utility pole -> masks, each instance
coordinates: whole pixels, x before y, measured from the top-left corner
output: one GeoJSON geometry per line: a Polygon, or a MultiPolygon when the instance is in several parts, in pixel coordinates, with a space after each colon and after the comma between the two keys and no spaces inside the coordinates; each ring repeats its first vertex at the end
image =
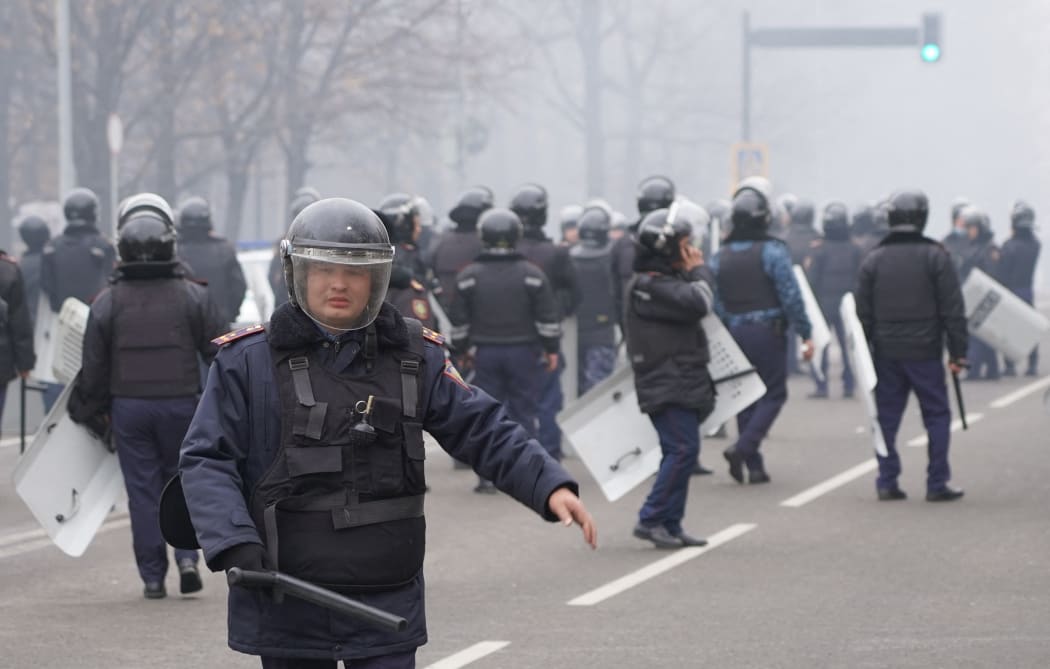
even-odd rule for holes
{"type": "Polygon", "coordinates": [[[59,187],[58,199],[63,197],[76,185],[76,176],[73,155],[73,131],[71,77],[70,16],[69,0],[55,0],[55,22],[57,63],[59,143],[59,187]]]}

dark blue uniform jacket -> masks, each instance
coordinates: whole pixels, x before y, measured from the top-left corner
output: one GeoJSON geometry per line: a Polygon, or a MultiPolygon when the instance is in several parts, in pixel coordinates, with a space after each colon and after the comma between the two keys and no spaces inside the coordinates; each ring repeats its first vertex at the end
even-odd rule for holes
{"type": "MultiPolygon", "coordinates": [[[[187,503],[205,559],[214,568],[216,555],[231,547],[246,542],[262,542],[250,516],[246,500],[280,449],[280,402],[267,337],[276,335],[259,332],[233,341],[220,350],[211,368],[205,389],[183,445],[179,466],[187,503]]],[[[420,381],[423,385],[423,426],[455,459],[469,463],[482,477],[494,481],[497,487],[550,521],[556,520],[547,507],[547,498],[558,488],[579,489],[571,477],[523,428],[509,420],[502,405],[486,393],[463,382],[445,358],[443,347],[428,339],[420,381]]],[[[265,592],[233,588],[229,596],[229,644],[234,650],[262,656],[349,659],[410,651],[426,642],[422,571],[410,585],[397,590],[359,595],[357,599],[405,617],[410,625],[403,633],[374,630],[305,602],[286,597],[276,605],[265,592]]],[[[286,303],[281,309],[294,309],[298,331],[289,335],[326,349],[328,370],[351,377],[364,372],[363,331],[347,333],[336,341],[319,330],[298,308],[286,303]]],[[[387,303],[379,316],[379,353],[408,334],[402,317],[387,303]]]]}

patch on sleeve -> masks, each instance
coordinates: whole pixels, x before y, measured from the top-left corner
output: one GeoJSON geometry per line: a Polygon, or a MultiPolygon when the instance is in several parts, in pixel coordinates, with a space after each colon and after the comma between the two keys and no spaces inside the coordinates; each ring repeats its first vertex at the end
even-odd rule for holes
{"type": "Polygon", "coordinates": [[[445,346],[446,340],[444,336],[428,328],[424,327],[422,330],[422,334],[425,339],[439,346],[445,346]]]}
{"type": "Polygon", "coordinates": [[[264,330],[264,325],[258,324],[230,332],[211,340],[211,343],[220,347],[247,336],[260,332],[264,330]]]}
{"type": "Polygon", "coordinates": [[[472,391],[471,387],[462,377],[453,364],[451,360],[446,360],[443,375],[467,391],[472,391]]]}
{"type": "Polygon", "coordinates": [[[414,299],[410,302],[414,317],[421,321],[425,320],[429,320],[431,315],[429,302],[425,299],[414,299]]]}

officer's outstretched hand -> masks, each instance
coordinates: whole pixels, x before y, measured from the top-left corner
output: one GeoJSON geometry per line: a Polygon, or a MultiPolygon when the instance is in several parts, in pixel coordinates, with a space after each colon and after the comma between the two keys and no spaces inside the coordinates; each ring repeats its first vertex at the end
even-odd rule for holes
{"type": "Polygon", "coordinates": [[[581,500],[570,490],[566,488],[559,488],[552,493],[548,499],[547,504],[551,512],[556,515],[564,526],[571,526],[574,522],[581,526],[585,540],[593,549],[597,549],[597,530],[592,517],[586,509],[581,500]]]}
{"type": "Polygon", "coordinates": [[[813,343],[811,339],[808,339],[802,342],[802,356],[805,361],[811,361],[814,355],[814,347],[813,343]]]}

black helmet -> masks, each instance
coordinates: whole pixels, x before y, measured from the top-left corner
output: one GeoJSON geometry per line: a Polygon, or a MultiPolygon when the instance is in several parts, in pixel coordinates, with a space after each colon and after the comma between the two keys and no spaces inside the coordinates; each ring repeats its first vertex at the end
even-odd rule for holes
{"type": "Polygon", "coordinates": [[[189,198],[182,203],[178,213],[178,228],[183,229],[209,231],[213,229],[210,206],[204,198],[195,196],[189,198]]]}
{"type": "Polygon", "coordinates": [[[822,225],[824,234],[826,238],[836,240],[845,240],[849,238],[850,231],[849,214],[847,206],[843,203],[839,202],[831,202],[825,206],[822,218],[822,225]]]}
{"type": "Polygon", "coordinates": [[[457,203],[449,213],[449,218],[460,227],[467,229],[473,229],[478,225],[479,219],[483,213],[494,206],[494,195],[489,188],[482,186],[475,186],[461,194],[457,203]]]}
{"type": "Polygon", "coordinates": [[[765,187],[767,183],[763,178],[762,182],[745,180],[737,190],[731,203],[730,222],[734,232],[763,233],[767,232],[772,221],[772,212],[768,192],[765,187]]]}
{"type": "Polygon", "coordinates": [[[691,225],[684,217],[676,215],[673,209],[659,209],[646,214],[639,226],[638,233],[638,243],[640,247],[650,254],[672,260],[678,259],[680,240],[684,238],[691,238],[693,230],[691,225]]]}
{"type": "Polygon", "coordinates": [[[675,184],[668,178],[657,174],[646,178],[640,182],[637,192],[637,207],[640,215],[644,216],[648,213],[656,210],[669,207],[675,198],[675,184]]]}
{"type": "Polygon", "coordinates": [[[386,229],[375,212],[359,202],[341,198],[321,199],[305,208],[293,221],[280,248],[289,300],[321,326],[338,331],[358,330],[369,326],[378,315],[388,288],[394,252],[386,229]],[[334,277],[331,281],[342,280],[334,296],[329,296],[333,289],[318,291],[317,286],[310,286],[312,277],[334,277]],[[369,279],[355,294],[355,285],[363,276],[369,279]]]}
{"type": "Polygon", "coordinates": [[[792,225],[801,226],[809,228],[813,227],[815,216],[815,204],[810,200],[800,198],[789,211],[790,220],[792,225]]]}
{"type": "Polygon", "coordinates": [[[952,201],[950,209],[951,221],[953,225],[959,217],[962,210],[971,204],[969,200],[963,197],[959,197],[952,201]]]}
{"type": "Polygon", "coordinates": [[[602,248],[608,244],[610,230],[612,226],[612,217],[606,208],[598,206],[592,206],[584,210],[577,223],[579,239],[582,246],[594,248],[602,248]]]}
{"type": "Polygon", "coordinates": [[[569,229],[576,229],[578,226],[579,219],[583,212],[583,207],[579,205],[567,205],[560,210],[559,215],[559,222],[561,231],[563,232],[569,229]]]}
{"type": "Polygon", "coordinates": [[[130,196],[122,201],[118,208],[117,221],[117,228],[118,232],[133,216],[140,212],[152,212],[174,229],[175,216],[170,206],[166,200],[157,194],[149,192],[143,192],[130,196]]]}
{"type": "Polygon", "coordinates": [[[874,219],[875,210],[871,204],[865,202],[855,207],[852,217],[851,227],[853,235],[863,235],[870,234],[874,229],[875,224],[874,219]]]}
{"type": "Polygon", "coordinates": [[[66,195],[63,204],[63,212],[68,223],[73,226],[96,226],[98,217],[99,201],[94,192],[86,188],[75,188],[66,195]]]}
{"type": "Polygon", "coordinates": [[[538,184],[530,183],[521,186],[512,198],[509,205],[509,209],[517,214],[526,228],[540,229],[546,224],[548,209],[548,196],[546,190],[538,184]]]}
{"type": "Polygon", "coordinates": [[[380,217],[387,228],[392,243],[400,244],[414,241],[415,235],[417,218],[419,214],[414,198],[408,194],[400,193],[394,193],[385,197],[380,203],[379,207],[380,217]]]}
{"type": "Polygon", "coordinates": [[[893,194],[890,198],[887,211],[888,217],[888,223],[890,227],[907,226],[913,227],[915,232],[921,232],[926,225],[929,209],[928,200],[925,194],[918,190],[901,190],[893,194]]]}
{"type": "Polygon", "coordinates": [[[1034,210],[1026,201],[1018,200],[1013,205],[1010,215],[1011,225],[1013,229],[1026,229],[1030,230],[1034,228],[1035,214],[1034,210]]]}
{"type": "Polygon", "coordinates": [[[514,250],[523,233],[523,226],[517,214],[509,209],[499,208],[493,208],[484,212],[477,223],[479,235],[485,250],[491,253],[509,253],[514,250]]]}
{"type": "Polygon", "coordinates": [[[46,221],[41,217],[34,215],[29,215],[22,220],[18,227],[19,233],[30,252],[39,252],[50,238],[50,229],[46,221]]]}
{"type": "Polygon", "coordinates": [[[158,212],[148,208],[141,208],[124,216],[119,229],[117,243],[118,256],[121,263],[171,263],[175,257],[176,234],[171,222],[158,212]]]}
{"type": "Polygon", "coordinates": [[[289,205],[289,220],[294,220],[306,207],[322,199],[318,191],[311,187],[305,186],[299,188],[293,195],[292,199],[289,205]]]}

